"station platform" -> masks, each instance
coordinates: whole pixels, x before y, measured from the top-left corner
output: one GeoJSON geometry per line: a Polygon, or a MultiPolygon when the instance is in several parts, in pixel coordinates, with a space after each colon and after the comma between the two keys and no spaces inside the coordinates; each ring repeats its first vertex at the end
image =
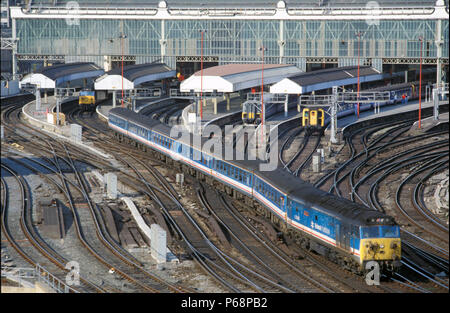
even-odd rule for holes
{"type": "MultiPolygon", "coordinates": [[[[70,136],[70,125],[62,125],[58,126],[48,122],[47,113],[55,112],[56,104],[56,98],[53,96],[49,96],[46,103],[42,97],[40,108],[36,108],[36,101],[34,100],[24,105],[22,109],[23,117],[31,124],[62,135],[66,136],[70,136]]],[[[72,101],[77,99],[77,96],[73,96],[68,98],[62,102],[62,105],[67,102],[72,101]]]]}
{"type": "MultiPolygon", "coordinates": [[[[369,111],[360,112],[359,120],[356,115],[352,115],[343,117],[338,119],[337,126],[340,130],[345,127],[356,122],[361,122],[376,118],[394,115],[417,110],[419,109],[419,100],[409,102],[407,105],[401,103],[397,104],[384,106],[380,107],[379,113],[375,113],[373,109],[367,110],[369,111]]],[[[433,102],[422,102],[421,105],[422,109],[430,108],[434,106],[433,102]]],[[[448,105],[448,101],[441,101],[440,105],[447,103],[448,105]]]]}
{"type": "MultiPolygon", "coordinates": [[[[200,124],[202,128],[219,120],[226,124],[230,121],[233,120],[233,116],[242,112],[242,104],[246,101],[237,94],[231,94],[229,102],[229,105],[227,105],[227,99],[219,97],[217,100],[217,110],[218,111],[214,112],[214,108],[215,106],[212,99],[207,99],[202,105],[203,116],[200,124]]],[[[193,132],[196,124],[190,120],[189,115],[191,113],[195,113],[196,108],[194,103],[192,103],[183,110],[182,115],[182,124],[188,131],[193,132]]]]}
{"type": "Polygon", "coordinates": [[[217,114],[214,113],[214,107],[213,103],[211,99],[206,99],[206,105],[207,106],[203,105],[203,113],[202,124],[207,122],[224,116],[225,115],[242,111],[242,105],[245,101],[245,99],[240,99],[239,95],[233,94],[230,98],[230,105],[228,110],[227,107],[227,102],[224,98],[219,98],[217,102],[217,114]]]}
{"type": "MultiPolygon", "coordinates": [[[[26,104],[22,107],[22,115],[20,117],[32,125],[38,127],[44,131],[49,133],[53,136],[79,146],[105,159],[111,159],[111,156],[100,150],[94,147],[92,143],[84,141],[83,142],[79,142],[71,138],[71,128],[70,124],[66,122],[61,125],[56,125],[50,122],[47,118],[47,113],[54,112],[56,105],[56,98],[53,96],[49,96],[46,103],[43,97],[41,100],[41,105],[39,109],[36,108],[36,104],[34,100],[26,104]]],[[[61,105],[70,101],[76,100],[78,96],[73,96],[64,100],[61,105]]]]}
{"type": "MultiPolygon", "coordinates": [[[[162,102],[172,100],[170,99],[177,100],[176,98],[164,97],[160,97],[162,98],[148,99],[137,99],[136,102],[136,112],[138,113],[142,110],[146,109],[153,105],[158,105],[162,102]]],[[[96,111],[100,118],[104,120],[107,120],[109,111],[113,108],[112,101],[113,100],[108,100],[100,104],[96,107],[96,111]]],[[[121,107],[121,103],[118,99],[115,107],[121,107]]],[[[170,108],[170,104],[167,106],[169,110],[170,108]]]]}
{"type": "Polygon", "coordinates": [[[284,110],[283,112],[279,112],[271,116],[267,119],[266,120],[266,125],[277,125],[281,123],[294,118],[298,118],[301,116],[299,112],[298,113],[297,108],[293,108],[286,113],[288,114],[285,114],[284,110]]]}

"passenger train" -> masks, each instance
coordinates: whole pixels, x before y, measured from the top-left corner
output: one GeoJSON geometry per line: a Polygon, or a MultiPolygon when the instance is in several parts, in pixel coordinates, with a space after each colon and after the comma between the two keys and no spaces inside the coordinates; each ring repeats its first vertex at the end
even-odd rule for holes
{"type": "MultiPolygon", "coordinates": [[[[364,90],[362,92],[389,92],[389,98],[382,101],[378,101],[377,103],[365,102],[360,103],[359,110],[361,112],[373,109],[375,105],[382,106],[396,104],[403,101],[406,105],[408,101],[419,99],[419,82],[411,82],[409,83],[404,83],[391,85],[364,90]]],[[[311,131],[323,129],[323,127],[328,125],[329,119],[322,108],[317,109],[303,108],[301,118],[302,127],[304,127],[311,131]]],[[[354,114],[357,115],[357,106],[353,100],[350,105],[343,102],[339,103],[343,110],[338,112],[337,116],[341,117],[354,114]]],[[[422,84],[422,98],[425,97],[426,82],[422,84]]],[[[362,96],[361,100],[367,100],[362,96]]]]}
{"type": "Polygon", "coordinates": [[[175,138],[170,136],[170,127],[150,118],[124,108],[113,108],[109,113],[108,125],[115,133],[116,138],[121,141],[131,141],[146,151],[149,146],[159,157],[201,179],[213,182],[230,194],[252,205],[258,213],[270,218],[274,225],[285,234],[292,236],[302,247],[316,252],[339,264],[345,268],[359,274],[366,273],[366,262],[373,261],[378,263],[383,271],[387,273],[398,270],[401,263],[401,248],[400,229],[393,218],[382,213],[318,189],[281,169],[267,172],[259,170],[260,161],[245,160],[241,161],[223,159],[221,155],[214,152],[202,151],[192,145],[192,134],[175,138]]]}
{"type": "Polygon", "coordinates": [[[84,89],[79,92],[79,106],[82,111],[87,111],[95,109],[96,105],[97,105],[101,102],[107,99],[107,95],[106,91],[97,91],[86,89],[84,89]]]}
{"type": "MultiPolygon", "coordinates": [[[[384,101],[377,102],[376,105],[381,107],[382,106],[400,103],[403,101],[406,103],[408,101],[415,100],[419,98],[419,82],[410,82],[408,83],[404,83],[385,86],[366,90],[363,92],[389,92],[389,99],[384,101]]],[[[360,112],[368,110],[373,109],[376,103],[360,103],[360,112]]],[[[422,98],[425,97],[426,82],[422,82],[422,90],[421,94],[422,98]]],[[[357,107],[355,104],[354,109],[355,116],[357,113],[357,107]]],[[[365,100],[362,97],[361,100],[365,100]]]]}

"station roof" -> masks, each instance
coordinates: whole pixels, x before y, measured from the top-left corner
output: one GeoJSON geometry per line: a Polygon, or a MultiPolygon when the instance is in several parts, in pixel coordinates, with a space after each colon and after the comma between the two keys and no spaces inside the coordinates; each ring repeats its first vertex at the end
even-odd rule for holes
{"type": "MultiPolygon", "coordinates": [[[[146,82],[155,81],[176,76],[176,71],[172,69],[163,63],[146,63],[142,64],[124,66],[123,71],[123,88],[127,90],[132,89],[141,84],[146,82]]],[[[97,79],[94,84],[96,90],[117,90],[122,89],[122,68],[118,67],[106,73],[97,79]]]]}
{"type": "Polygon", "coordinates": [[[263,81],[265,85],[277,82],[284,78],[294,76],[303,72],[295,66],[287,64],[264,64],[264,72],[262,72],[262,64],[227,64],[225,65],[215,66],[203,70],[203,84],[201,81],[201,70],[195,73],[187,79],[181,82],[180,92],[190,92],[192,89],[195,92],[212,92],[215,90],[218,92],[233,92],[254,87],[261,86],[262,74],[264,75],[263,81]]]}
{"type": "MultiPolygon", "coordinates": [[[[345,67],[341,67],[318,70],[297,75],[292,77],[286,78],[271,86],[270,91],[271,93],[294,94],[301,94],[330,88],[334,86],[343,86],[357,83],[358,77],[358,66],[347,66],[345,67]]],[[[367,66],[360,66],[360,83],[379,80],[383,79],[383,74],[374,68],[367,66]]]]}
{"type": "Polygon", "coordinates": [[[59,64],[47,67],[43,67],[34,73],[27,74],[20,82],[20,86],[27,83],[36,84],[42,89],[53,89],[66,82],[87,78],[94,78],[103,74],[105,71],[94,63],[78,62],[73,63],[59,64]]]}

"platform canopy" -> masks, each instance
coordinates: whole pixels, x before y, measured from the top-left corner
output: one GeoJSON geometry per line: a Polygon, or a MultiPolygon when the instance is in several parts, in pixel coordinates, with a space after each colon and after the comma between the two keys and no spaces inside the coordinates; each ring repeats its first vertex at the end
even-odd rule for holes
{"type": "MultiPolygon", "coordinates": [[[[167,78],[175,77],[177,72],[163,63],[147,63],[145,64],[141,64],[124,66],[123,71],[123,90],[130,90],[135,88],[142,83],[161,80],[167,78]]],[[[97,79],[94,84],[96,90],[122,90],[122,68],[118,67],[106,73],[97,79]]]]}
{"type": "Polygon", "coordinates": [[[203,70],[203,83],[201,80],[202,75],[201,70],[195,73],[187,79],[181,82],[180,92],[189,92],[192,90],[195,92],[213,92],[214,90],[218,92],[234,92],[255,87],[261,86],[262,78],[262,72],[264,75],[264,85],[272,84],[281,80],[284,78],[294,76],[303,72],[295,66],[287,64],[264,64],[264,73],[262,71],[262,64],[228,64],[211,67],[203,70]]]}
{"type": "MultiPolygon", "coordinates": [[[[270,87],[270,93],[289,94],[301,94],[331,88],[334,86],[342,86],[354,84],[357,84],[358,80],[358,66],[348,66],[344,67],[332,68],[303,73],[295,76],[283,79],[270,87]]],[[[375,81],[383,79],[383,74],[374,68],[367,66],[360,66],[360,83],[375,81]]]]}
{"type": "Polygon", "coordinates": [[[34,73],[27,74],[20,82],[20,86],[27,84],[33,84],[38,85],[42,89],[53,89],[60,86],[64,83],[82,79],[95,78],[104,74],[104,70],[96,65],[95,63],[76,62],[74,63],[59,64],[47,67],[43,67],[34,73]]]}

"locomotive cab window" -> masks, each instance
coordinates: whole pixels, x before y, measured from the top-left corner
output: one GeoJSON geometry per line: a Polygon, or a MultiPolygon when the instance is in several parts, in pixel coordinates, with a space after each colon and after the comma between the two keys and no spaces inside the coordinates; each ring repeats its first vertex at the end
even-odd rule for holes
{"type": "Polygon", "coordinates": [[[378,238],[379,236],[379,227],[377,226],[371,226],[369,227],[363,227],[361,228],[361,232],[362,238],[378,238]]]}
{"type": "Polygon", "coordinates": [[[398,226],[380,226],[380,229],[381,237],[388,238],[395,238],[400,237],[399,228],[398,226]]]}

